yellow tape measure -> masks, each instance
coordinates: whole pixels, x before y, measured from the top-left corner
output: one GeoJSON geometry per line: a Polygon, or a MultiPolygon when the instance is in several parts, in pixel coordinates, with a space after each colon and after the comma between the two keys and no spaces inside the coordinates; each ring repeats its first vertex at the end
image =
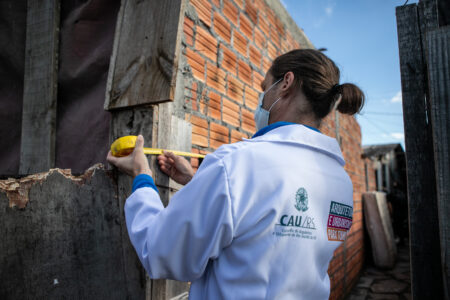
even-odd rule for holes
{"type": "MultiPolygon", "coordinates": [[[[116,139],[111,145],[111,152],[113,156],[120,157],[126,156],[130,154],[134,150],[137,138],[137,136],[126,136],[116,139]]],[[[173,150],[168,150],[156,148],[144,148],[144,153],[151,155],[161,155],[165,151],[171,152],[177,155],[188,157],[200,158],[204,158],[205,155],[188,152],[179,151],[173,150]]]]}

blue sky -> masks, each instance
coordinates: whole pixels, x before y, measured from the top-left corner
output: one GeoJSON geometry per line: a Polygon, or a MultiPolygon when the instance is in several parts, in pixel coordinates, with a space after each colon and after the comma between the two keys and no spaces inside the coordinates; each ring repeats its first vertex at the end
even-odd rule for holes
{"type": "MultiPolygon", "coordinates": [[[[360,0],[356,1],[318,0],[281,0],[294,20],[312,42],[316,48],[327,48],[326,54],[341,68],[341,83],[350,82],[357,84],[366,94],[366,103],[361,115],[357,115],[357,119],[361,127],[362,133],[362,144],[366,145],[390,143],[400,143],[404,146],[404,136],[401,95],[401,82],[400,75],[395,7],[403,5],[406,0],[382,0],[378,1],[360,0]]],[[[408,4],[418,2],[409,0],[408,4]]]]}

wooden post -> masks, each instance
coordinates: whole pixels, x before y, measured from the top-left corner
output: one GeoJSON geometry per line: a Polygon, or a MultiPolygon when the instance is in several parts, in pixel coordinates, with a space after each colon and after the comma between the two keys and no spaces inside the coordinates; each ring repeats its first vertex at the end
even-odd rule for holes
{"type": "MultiPolygon", "coordinates": [[[[163,148],[184,151],[191,151],[191,135],[192,131],[190,123],[173,115],[173,103],[158,104],[158,110],[154,115],[154,119],[159,119],[153,123],[157,129],[153,138],[154,143],[153,147],[163,148]]],[[[176,298],[181,300],[187,298],[189,286],[186,282],[182,282],[171,280],[153,280],[147,284],[151,286],[151,294],[147,294],[146,300],[161,300],[176,298]]],[[[163,204],[167,206],[172,195],[182,187],[160,171],[155,159],[153,157],[151,166],[155,181],[163,204]]],[[[177,85],[182,83],[179,79],[177,85]]],[[[179,98],[177,94],[176,98],[179,98]]]]}
{"type": "MultiPolygon", "coordinates": [[[[132,178],[120,172],[117,172],[117,181],[120,212],[120,219],[122,235],[122,245],[126,284],[128,290],[127,293],[133,299],[145,299],[146,279],[145,272],[130,241],[128,234],[123,210],[126,200],[131,193],[132,183],[132,178]]],[[[116,138],[127,135],[135,135],[142,134],[146,143],[152,142],[153,112],[152,106],[147,106],[112,112],[111,127],[111,141],[114,141],[116,138]]]]}
{"type": "Polygon", "coordinates": [[[450,212],[450,141],[450,62],[450,27],[447,26],[433,31],[429,31],[427,35],[428,69],[428,73],[431,102],[431,118],[433,126],[433,134],[435,157],[436,184],[438,205],[441,248],[442,270],[445,295],[445,299],[449,299],[450,277],[450,224],[449,220],[450,212]]]}
{"type": "Polygon", "coordinates": [[[54,166],[55,156],[56,110],[58,55],[60,0],[39,1],[35,0],[28,0],[27,13],[26,43],[22,123],[21,146],[19,174],[28,174],[46,171],[54,166]]]}
{"type": "Polygon", "coordinates": [[[412,294],[414,299],[443,299],[443,288],[440,256],[439,230],[435,182],[434,163],[431,124],[428,114],[428,105],[426,67],[422,43],[427,26],[432,26],[433,19],[428,1],[418,6],[414,4],[398,7],[396,11],[397,19],[403,104],[407,166],[409,213],[411,273],[412,294]]]}
{"type": "MultiPolygon", "coordinates": [[[[112,110],[111,141],[121,136],[143,134],[146,145],[162,148],[174,148],[180,150],[191,151],[190,141],[191,130],[185,121],[174,118],[172,101],[177,97],[180,84],[178,66],[181,44],[182,27],[184,15],[184,0],[122,0],[117,22],[113,49],[107,83],[105,109],[112,110]],[[174,141],[184,141],[189,139],[189,144],[174,144],[174,141]]],[[[132,299],[143,299],[154,300],[167,299],[187,293],[188,285],[185,283],[167,280],[150,280],[146,275],[129,241],[124,217],[121,224],[123,234],[122,238],[128,283],[128,287],[133,290],[132,299]]],[[[166,175],[160,172],[156,162],[156,157],[149,157],[150,164],[162,202],[167,205],[172,191],[177,188],[166,175]]],[[[125,175],[118,174],[119,201],[122,211],[126,199],[131,193],[132,179],[125,175]]]]}

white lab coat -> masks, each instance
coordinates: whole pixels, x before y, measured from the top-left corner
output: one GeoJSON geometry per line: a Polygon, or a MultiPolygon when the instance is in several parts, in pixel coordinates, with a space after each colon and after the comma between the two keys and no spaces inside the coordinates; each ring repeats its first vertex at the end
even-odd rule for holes
{"type": "Polygon", "coordinates": [[[156,191],[150,187],[138,188],[126,201],[125,210],[128,233],[142,263],[151,278],[165,278],[192,282],[189,299],[329,299],[330,284],[327,269],[335,249],[339,246],[350,226],[353,202],[351,181],[343,168],[344,161],[337,141],[302,125],[295,124],[276,128],[258,137],[223,146],[213,153],[206,156],[199,169],[191,181],[173,196],[168,206],[164,208],[156,191]]]}

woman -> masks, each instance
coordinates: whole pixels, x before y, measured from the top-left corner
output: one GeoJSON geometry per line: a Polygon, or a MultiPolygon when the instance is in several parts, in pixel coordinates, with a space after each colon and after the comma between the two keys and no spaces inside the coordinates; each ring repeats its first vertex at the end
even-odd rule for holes
{"type": "Polygon", "coordinates": [[[258,132],[250,139],[221,147],[206,157],[195,175],[187,161],[170,153],[157,157],[161,169],[179,183],[185,184],[184,188],[175,194],[167,208],[161,204],[143,149],[143,137],[139,136],[135,150],[130,156],[123,158],[108,156],[108,161],[134,177],[133,194],[126,200],[125,211],[129,235],[140,259],[151,278],[167,278],[192,282],[189,299],[328,299],[330,286],[327,270],[334,251],[344,239],[351,225],[353,199],[352,183],[343,168],[344,161],[337,141],[320,133],[318,129],[323,118],[335,107],[342,113],[353,114],[361,110],[365,95],[353,84],[339,84],[340,71],[333,62],[321,52],[314,50],[294,50],[275,59],[262,84],[263,91],[255,116],[258,132]]]}

